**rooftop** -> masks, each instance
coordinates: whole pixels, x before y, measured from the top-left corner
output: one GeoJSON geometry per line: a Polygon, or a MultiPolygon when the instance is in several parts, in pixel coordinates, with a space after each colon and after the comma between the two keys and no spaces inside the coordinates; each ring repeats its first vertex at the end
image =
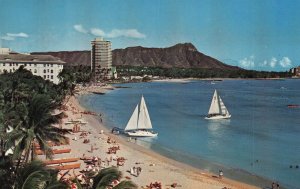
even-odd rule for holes
{"type": "Polygon", "coordinates": [[[58,63],[62,64],[65,63],[65,62],[56,57],[49,55],[35,55],[17,54],[0,54],[0,62],[31,62],[48,63],[58,63]]]}

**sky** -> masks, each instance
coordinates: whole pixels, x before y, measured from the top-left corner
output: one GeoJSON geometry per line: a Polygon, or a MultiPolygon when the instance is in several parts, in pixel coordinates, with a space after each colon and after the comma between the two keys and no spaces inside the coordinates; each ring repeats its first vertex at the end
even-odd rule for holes
{"type": "Polygon", "coordinates": [[[274,71],[285,71],[300,64],[300,0],[0,0],[0,47],[7,47],[19,52],[88,50],[91,48],[90,41],[96,37],[103,37],[112,42],[113,49],[135,46],[154,47],[168,47],[180,43],[190,42],[201,52],[225,63],[242,67],[248,69],[274,71]]]}

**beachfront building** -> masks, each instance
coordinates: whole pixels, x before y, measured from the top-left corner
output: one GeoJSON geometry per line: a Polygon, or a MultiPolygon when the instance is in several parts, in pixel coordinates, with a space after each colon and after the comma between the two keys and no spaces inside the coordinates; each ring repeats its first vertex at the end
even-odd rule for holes
{"type": "Polygon", "coordinates": [[[5,48],[0,48],[0,74],[4,73],[5,72],[13,72],[23,65],[25,69],[31,71],[33,75],[35,75],[40,76],[46,80],[49,80],[56,84],[60,83],[59,82],[58,74],[63,70],[63,65],[66,63],[57,58],[50,55],[38,55],[22,54],[11,51],[9,49],[5,48]]]}
{"type": "Polygon", "coordinates": [[[289,71],[291,72],[293,76],[300,77],[300,66],[293,68],[289,71]]]}
{"type": "Polygon", "coordinates": [[[112,57],[111,42],[107,41],[102,38],[95,38],[91,43],[92,47],[91,54],[91,69],[95,80],[104,79],[111,79],[113,75],[112,70],[112,57]]]}
{"type": "Polygon", "coordinates": [[[3,54],[10,54],[11,52],[12,51],[8,48],[0,48],[0,55],[3,54]]]}

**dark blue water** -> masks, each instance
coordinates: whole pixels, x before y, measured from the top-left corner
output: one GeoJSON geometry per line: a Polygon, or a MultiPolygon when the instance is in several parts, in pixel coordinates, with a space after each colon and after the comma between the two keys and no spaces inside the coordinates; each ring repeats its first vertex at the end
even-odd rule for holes
{"type": "Polygon", "coordinates": [[[80,102],[89,109],[105,113],[105,122],[111,127],[115,126],[124,128],[142,94],[144,95],[152,122],[154,130],[160,134],[157,138],[144,142],[148,147],[160,152],[167,151],[169,156],[186,163],[192,159],[196,164],[198,158],[230,167],[244,170],[269,179],[274,180],[293,188],[300,188],[300,168],[295,168],[300,162],[300,108],[287,108],[287,104],[300,104],[300,80],[225,80],[214,85],[206,81],[195,81],[184,84],[180,83],[162,83],[158,82],[148,83],[134,83],[121,85],[131,87],[112,91],[104,95],[88,95],[80,97],[80,102]],[[209,108],[214,89],[217,89],[232,116],[230,120],[209,121],[204,119],[209,108]]]}

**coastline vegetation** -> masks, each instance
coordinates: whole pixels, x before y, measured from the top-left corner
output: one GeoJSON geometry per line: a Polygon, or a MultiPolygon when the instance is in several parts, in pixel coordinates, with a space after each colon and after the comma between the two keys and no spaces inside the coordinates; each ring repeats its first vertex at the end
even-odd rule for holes
{"type": "MultiPolygon", "coordinates": [[[[81,72],[71,69],[64,69],[59,76],[61,83],[57,85],[38,76],[35,76],[29,71],[21,67],[13,73],[5,73],[0,76],[0,178],[1,188],[11,189],[26,188],[30,189],[39,188],[69,188],[70,186],[57,177],[58,171],[47,167],[41,162],[37,160],[34,152],[36,143],[45,154],[47,158],[52,158],[53,153],[48,143],[50,141],[63,144],[67,143],[67,139],[64,135],[70,131],[53,126],[63,117],[63,113],[55,113],[54,109],[57,109],[63,105],[67,96],[73,95],[76,82],[82,82],[89,81],[90,77],[88,70],[81,72]]],[[[99,172],[96,176],[90,177],[95,183],[84,186],[76,185],[80,188],[105,188],[111,183],[112,179],[120,179],[123,174],[115,168],[108,168],[99,172]]],[[[135,184],[129,181],[123,181],[118,189],[126,188],[130,189],[137,188],[135,184]]]]}
{"type": "Polygon", "coordinates": [[[147,67],[125,66],[117,66],[117,72],[119,76],[140,76],[149,75],[162,77],[179,78],[282,78],[291,77],[291,73],[287,71],[288,72],[277,72],[257,71],[253,70],[237,69],[227,70],[215,68],[171,68],[151,67],[147,67]]]}

